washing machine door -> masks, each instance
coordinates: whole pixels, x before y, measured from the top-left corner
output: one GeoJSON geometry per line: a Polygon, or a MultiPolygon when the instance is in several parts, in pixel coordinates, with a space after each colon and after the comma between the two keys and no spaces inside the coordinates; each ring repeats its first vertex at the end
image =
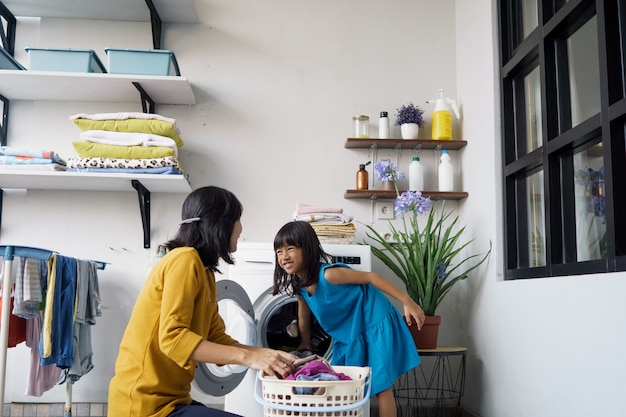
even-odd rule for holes
{"type": "MultiPolygon", "coordinates": [[[[258,342],[257,329],[254,317],[254,308],[245,290],[236,282],[229,280],[221,280],[216,282],[217,286],[217,296],[219,312],[224,321],[227,333],[242,344],[255,346],[258,342]]],[[[198,362],[196,366],[194,386],[203,392],[212,396],[219,397],[229,393],[240,384],[246,375],[247,367],[240,365],[218,365],[198,362]]]]}

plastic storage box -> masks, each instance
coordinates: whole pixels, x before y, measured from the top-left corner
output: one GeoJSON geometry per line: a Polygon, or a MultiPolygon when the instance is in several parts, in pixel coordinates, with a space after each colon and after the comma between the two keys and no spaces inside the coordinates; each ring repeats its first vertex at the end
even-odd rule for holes
{"type": "Polygon", "coordinates": [[[28,47],[24,49],[28,52],[29,60],[29,69],[39,71],[87,72],[94,73],[107,73],[100,60],[92,49],[69,49],[47,48],[34,48],[28,47]]]}
{"type": "Polygon", "coordinates": [[[307,381],[285,380],[267,376],[260,372],[258,372],[254,394],[256,401],[264,406],[264,417],[283,416],[346,416],[363,417],[363,407],[369,399],[371,387],[369,367],[341,366],[333,366],[334,371],[350,376],[353,380],[329,381],[307,381]],[[296,387],[315,390],[310,394],[296,394],[296,387]],[[259,381],[262,386],[259,390],[259,381]]]}
{"type": "Polygon", "coordinates": [[[154,49],[127,49],[105,48],[108,58],[109,73],[120,74],[162,75],[165,76],[173,75],[180,76],[179,68],[174,53],[168,50],[154,49]]]}
{"type": "Polygon", "coordinates": [[[23,70],[26,69],[10,55],[4,48],[0,47],[0,70],[23,70]]]}

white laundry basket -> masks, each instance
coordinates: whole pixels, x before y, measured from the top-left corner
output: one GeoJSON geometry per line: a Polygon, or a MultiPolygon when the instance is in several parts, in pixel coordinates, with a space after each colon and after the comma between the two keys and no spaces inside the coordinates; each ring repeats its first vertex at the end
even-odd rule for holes
{"type": "Polygon", "coordinates": [[[307,381],[283,380],[258,373],[255,384],[255,398],[264,408],[264,417],[283,416],[340,416],[363,417],[363,407],[369,399],[371,388],[369,367],[339,366],[333,366],[334,370],[349,376],[353,380],[327,381],[307,381]],[[296,387],[315,389],[313,394],[296,394],[296,387]]]}

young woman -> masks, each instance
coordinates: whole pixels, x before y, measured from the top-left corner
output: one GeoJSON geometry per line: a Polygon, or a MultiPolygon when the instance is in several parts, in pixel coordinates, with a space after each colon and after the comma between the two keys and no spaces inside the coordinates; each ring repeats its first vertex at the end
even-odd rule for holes
{"type": "Polygon", "coordinates": [[[314,315],[320,325],[333,340],[331,364],[345,366],[369,366],[372,370],[372,394],[377,396],[380,417],[395,417],[397,413],[393,391],[393,385],[396,378],[420,364],[420,359],[407,326],[398,312],[384,294],[393,297],[402,303],[405,317],[409,324],[414,320],[420,329],[425,319],[425,313],[407,294],[374,272],[357,271],[342,263],[332,264],[330,256],[325,253],[313,228],[307,222],[295,221],[282,226],[273,241],[276,258],[273,293],[287,292],[298,297],[298,323],[301,340],[299,350],[312,350],[310,343],[310,313],[314,315]]]}
{"type": "Polygon", "coordinates": [[[108,417],[200,417],[233,416],[233,414],[210,408],[192,400],[190,393],[196,362],[223,364],[240,364],[269,374],[283,377],[292,372],[291,365],[296,356],[282,351],[242,345],[225,333],[225,325],[218,313],[215,276],[220,258],[230,265],[234,262],[230,254],[236,251],[238,238],[242,231],[241,221],[242,205],[230,191],[211,186],[196,189],[183,201],[182,220],[176,236],[165,244],[168,252],[152,269],[138,297],[121,342],[115,368],[115,374],[109,385],[108,417]]]}

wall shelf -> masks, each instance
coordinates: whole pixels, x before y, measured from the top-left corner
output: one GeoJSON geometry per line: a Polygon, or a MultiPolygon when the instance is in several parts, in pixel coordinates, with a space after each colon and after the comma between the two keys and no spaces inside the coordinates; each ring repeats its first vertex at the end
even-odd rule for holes
{"type": "MultiPolygon", "coordinates": [[[[461,140],[443,140],[421,139],[410,140],[400,139],[360,138],[347,138],[344,147],[352,149],[373,149],[372,159],[377,160],[376,149],[395,149],[398,153],[398,159],[402,149],[413,150],[423,150],[427,149],[436,150],[459,150],[463,148],[467,145],[467,141],[461,140]]],[[[378,199],[391,200],[395,199],[397,195],[395,190],[378,190],[374,189],[362,190],[353,190],[347,190],[344,194],[344,199],[363,199],[376,200],[378,199]]],[[[449,192],[429,191],[422,191],[422,196],[429,197],[433,200],[460,200],[468,197],[468,193],[460,191],[449,192]]],[[[404,191],[400,189],[400,194],[404,191]]]]}
{"type": "Polygon", "coordinates": [[[0,75],[2,82],[0,93],[9,100],[42,100],[65,101],[120,102],[138,102],[139,94],[132,82],[138,82],[156,104],[195,104],[196,100],[187,78],[180,76],[159,76],[95,73],[86,73],[16,70],[3,70],[0,75]]]}
{"type": "Polygon", "coordinates": [[[347,148],[359,148],[361,149],[375,146],[382,149],[417,149],[438,149],[457,150],[461,149],[467,145],[467,141],[461,140],[443,140],[421,139],[410,140],[400,139],[358,138],[347,138],[344,147],[347,148]]]}
{"type": "MultiPolygon", "coordinates": [[[[109,0],[105,1],[83,0],[79,1],[73,0],[2,0],[5,6],[16,16],[54,18],[101,20],[147,22],[151,20],[150,12],[145,0],[109,0]]],[[[178,23],[199,23],[199,19],[194,6],[194,0],[152,0],[154,7],[158,10],[160,18],[165,22],[178,23]]]]}
{"type": "Polygon", "coordinates": [[[0,189],[54,190],[77,191],[94,191],[98,192],[113,191],[136,191],[138,196],[143,229],[144,248],[150,248],[150,192],[179,193],[189,193],[191,189],[190,182],[182,175],[135,174],[115,173],[71,172],[55,171],[0,171],[0,189]]]}
{"type": "MultiPolygon", "coordinates": [[[[344,194],[344,198],[349,199],[370,199],[375,200],[379,199],[388,200],[394,200],[397,196],[396,192],[392,190],[347,190],[344,194]]],[[[460,200],[468,197],[468,192],[450,192],[428,191],[423,191],[422,194],[425,197],[429,197],[433,200],[460,200]]],[[[399,190],[400,193],[406,190],[399,190]]]]}

